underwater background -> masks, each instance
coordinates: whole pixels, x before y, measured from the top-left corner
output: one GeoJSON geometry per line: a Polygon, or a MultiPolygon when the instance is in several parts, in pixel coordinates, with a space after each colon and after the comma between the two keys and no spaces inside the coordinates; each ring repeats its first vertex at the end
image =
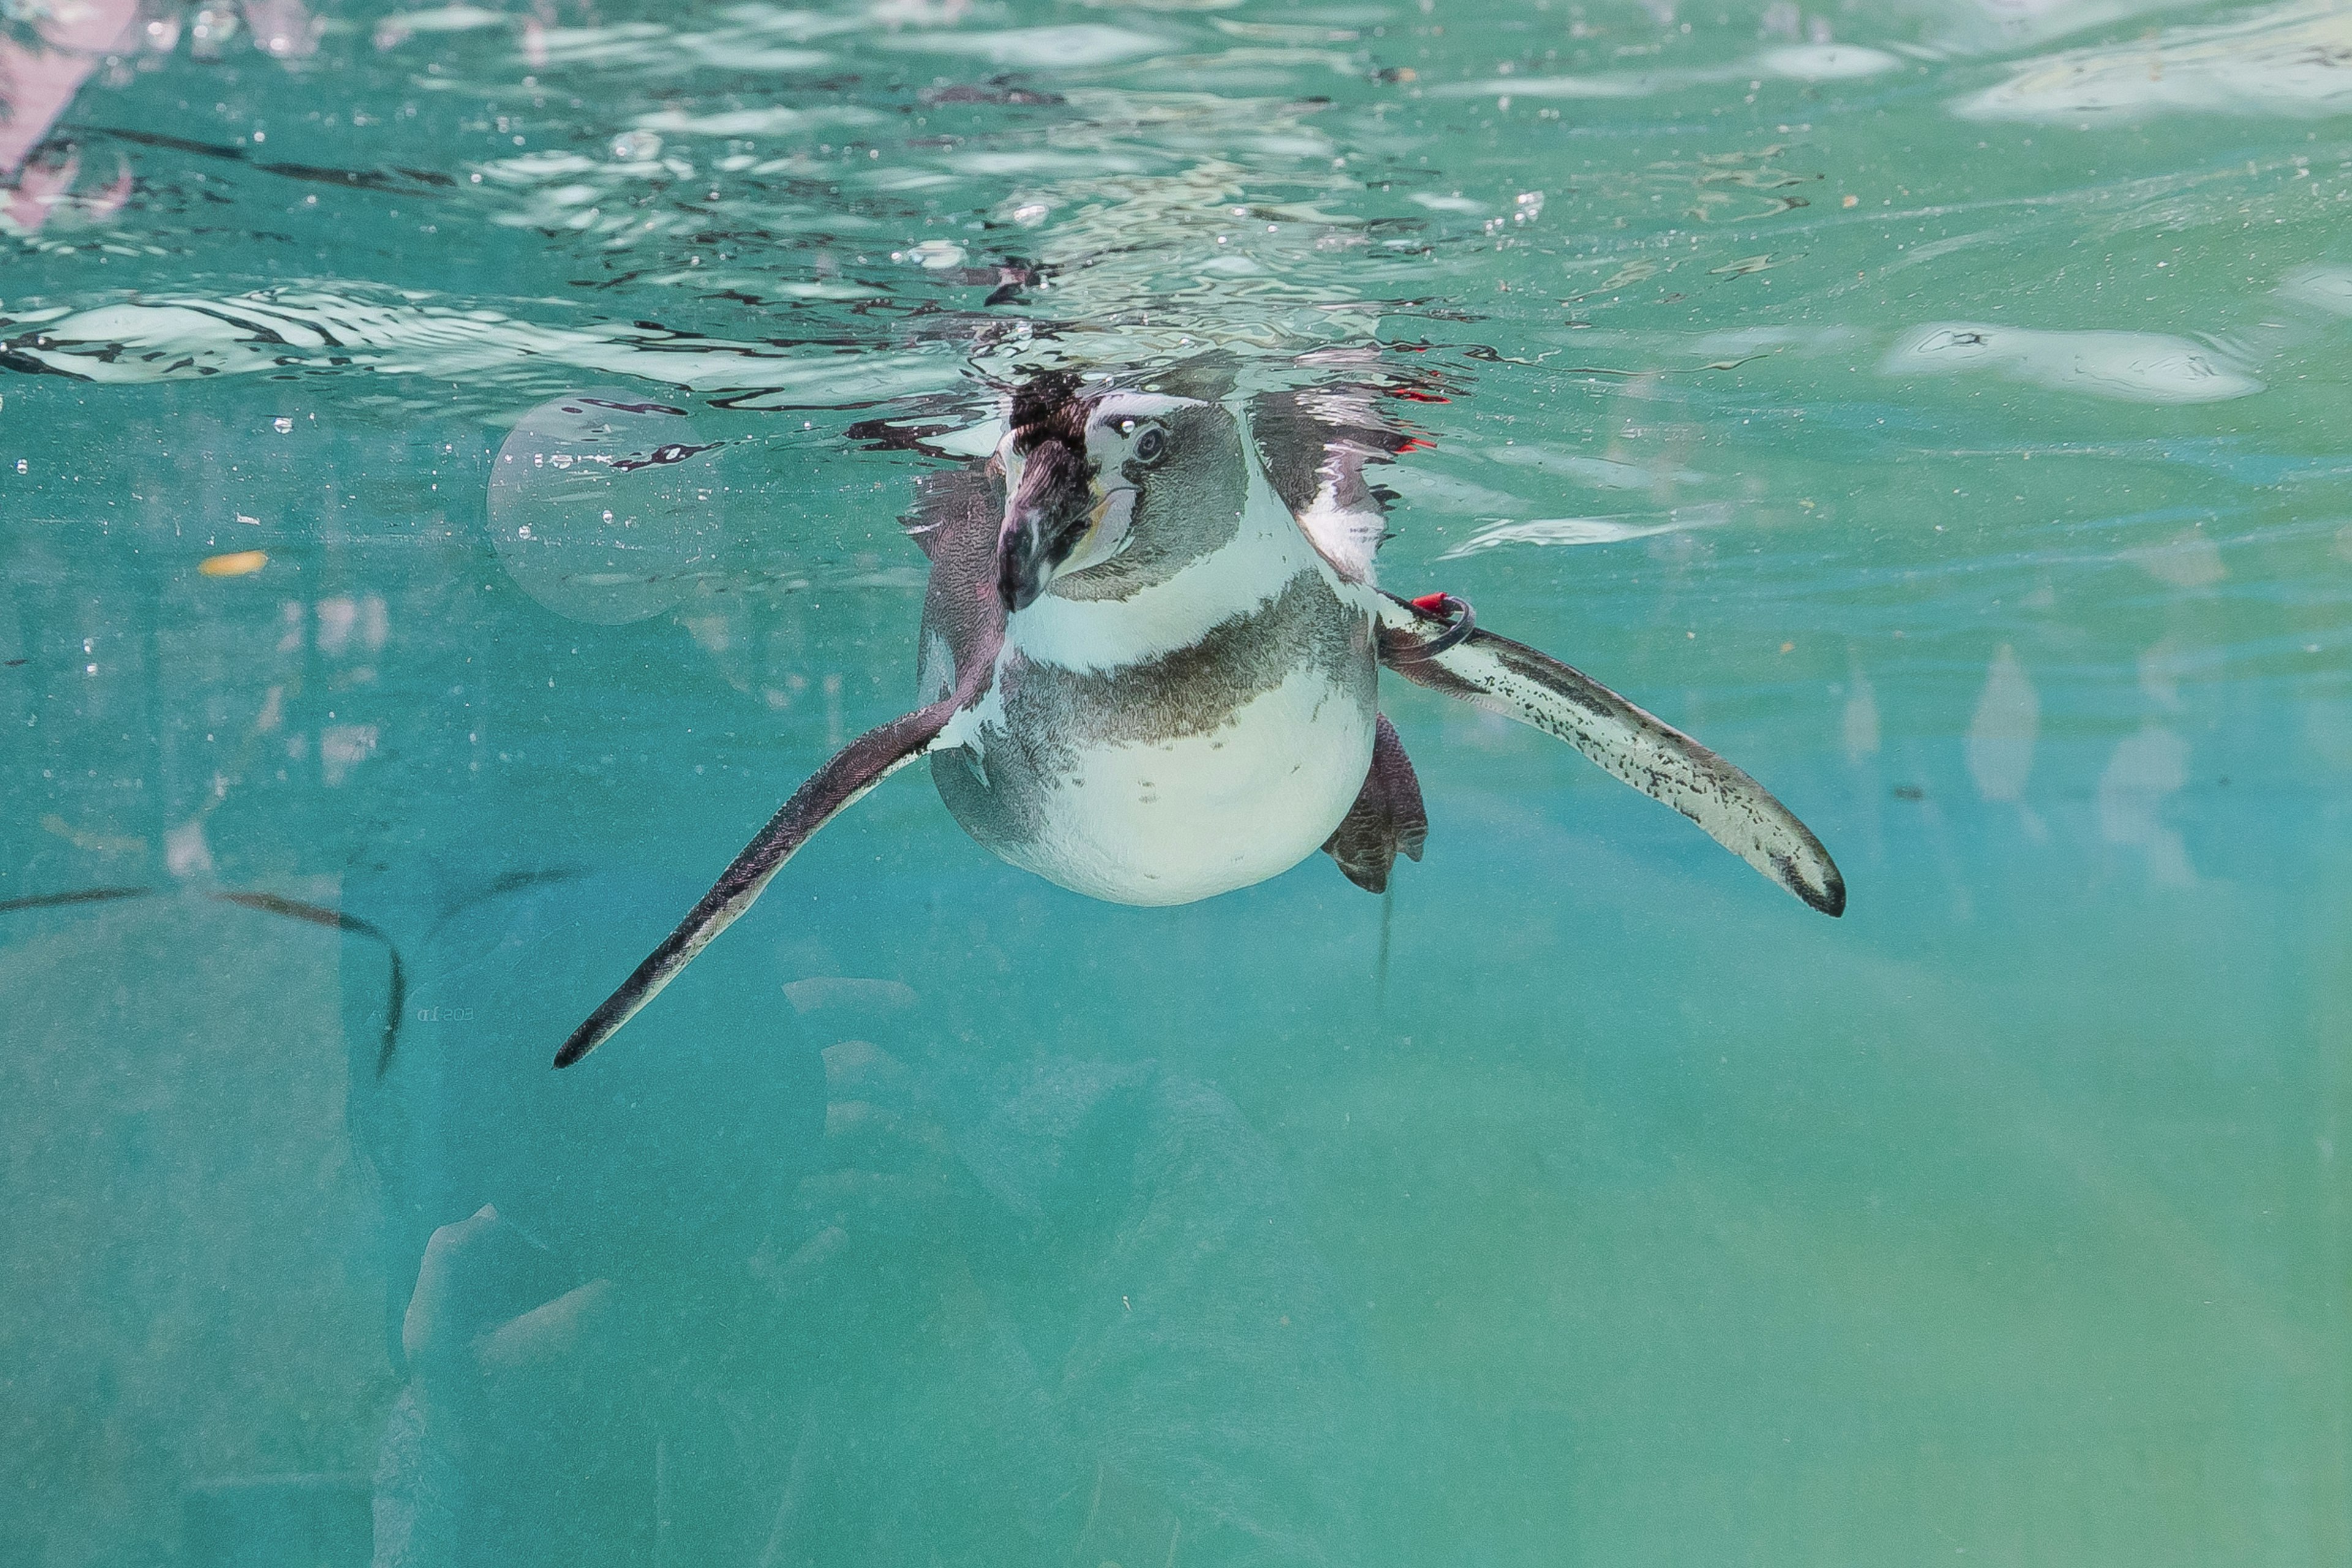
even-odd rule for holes
{"type": "Polygon", "coordinates": [[[2352,1563],[2352,1389],[2343,1132],[2352,1067],[2352,6],[2021,0],[1755,3],[873,4],[149,9],[9,9],[0,89],[0,1554],[24,1564],[467,1563],[2352,1563]],[[1100,905],[1012,869],[961,835],[915,769],[838,819],[652,1010],[561,1079],[546,1058],[810,770],[912,702],[923,559],[899,527],[919,475],[988,446],[1000,387],[1035,363],[1128,370],[1216,350],[1268,367],[1321,353],[1385,380],[1420,443],[1393,465],[1385,585],[1464,595],[1486,625],[1581,667],[1753,772],[1830,846],[1852,903],[1825,921],[1554,741],[1391,679],[1382,691],[1428,795],[1430,847],[1381,900],[1323,863],[1183,909],[1100,905]]]}

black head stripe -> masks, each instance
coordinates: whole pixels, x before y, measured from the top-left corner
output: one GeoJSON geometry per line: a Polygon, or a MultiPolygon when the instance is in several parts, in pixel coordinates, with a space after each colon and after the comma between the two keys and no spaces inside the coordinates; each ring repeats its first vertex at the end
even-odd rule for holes
{"type": "Polygon", "coordinates": [[[1085,444],[1086,405],[1079,396],[1080,384],[1076,376],[1067,372],[1053,371],[1037,374],[1015,392],[1011,415],[1014,450],[1025,455],[1045,441],[1059,441],[1081,451],[1085,444]]]}

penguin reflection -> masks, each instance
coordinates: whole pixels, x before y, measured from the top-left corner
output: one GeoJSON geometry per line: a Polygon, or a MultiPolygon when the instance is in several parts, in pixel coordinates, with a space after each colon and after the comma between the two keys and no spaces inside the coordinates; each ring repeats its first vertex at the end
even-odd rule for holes
{"type": "Polygon", "coordinates": [[[1817,910],[1842,913],[1845,888],[1825,848],[1789,810],[1747,773],[1575,669],[1474,625],[1468,605],[1445,595],[1409,602],[1375,587],[1373,554],[1384,529],[1381,500],[1363,470],[1408,444],[1361,386],[1240,395],[1232,365],[1206,358],[1132,384],[1042,374],[1015,394],[995,456],[926,485],[914,531],[931,563],[920,638],[919,708],[855,740],[801,786],[672,932],[564,1042],[555,1061],[568,1067],[611,1037],[748,908],[802,843],[890,773],[925,756],[945,805],[971,837],[1013,864],[1097,899],[1138,905],[1184,903],[1263,880],[1324,849],[1358,885],[1381,891],[1399,853],[1418,859],[1427,826],[1414,771],[1377,703],[1380,670],[1498,710],[1573,744],[1621,780],[1664,802],[1817,910]]]}
{"type": "MultiPolygon", "coordinates": [[[[85,222],[105,221],[121,212],[131,199],[134,178],[128,162],[117,156],[115,176],[100,188],[82,180],[82,152],[72,139],[50,133],[68,117],[83,85],[102,68],[121,72],[131,60],[149,68],[175,48],[182,30],[179,16],[128,0],[79,0],[71,4],[0,7],[0,233],[37,234],[61,212],[85,222]]],[[[324,25],[299,0],[244,0],[242,9],[255,49],[272,59],[297,60],[312,55],[324,25]]],[[[200,26],[193,45],[197,58],[219,58],[218,43],[200,26]]],[[[184,142],[183,150],[208,151],[184,142]]]]}
{"type": "MultiPolygon", "coordinates": [[[[729,997],[824,962],[738,942],[713,956],[720,973],[647,1019],[648,1047],[551,1075],[533,1032],[548,989],[577,994],[613,955],[613,916],[658,906],[661,889],[608,875],[588,882],[504,883],[408,940],[417,1027],[357,1115],[388,1194],[404,1289],[392,1314],[409,1381],[387,1426],[376,1484],[378,1565],[1011,1562],[1308,1563],[1354,1560],[1351,1494],[1364,1476],[1356,1362],[1331,1283],[1305,1237],[1268,1151],[1222,1095],[1148,1063],[1093,1061],[1003,1040],[932,1048],[940,1021],[902,984],[804,977],[783,984],[793,1010],[747,1022],[729,997]]],[[[353,1054],[372,1052],[373,997],[353,990],[353,1054]]]]}

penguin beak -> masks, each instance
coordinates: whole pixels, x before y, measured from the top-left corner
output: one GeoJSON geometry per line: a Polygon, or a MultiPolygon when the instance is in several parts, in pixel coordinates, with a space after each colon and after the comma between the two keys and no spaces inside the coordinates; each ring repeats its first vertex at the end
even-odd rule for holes
{"type": "Polygon", "coordinates": [[[1023,465],[1001,529],[997,554],[999,596],[1008,614],[1024,609],[1040,596],[1095,524],[1097,511],[1087,460],[1065,442],[1045,441],[1030,453],[1023,465]]]}

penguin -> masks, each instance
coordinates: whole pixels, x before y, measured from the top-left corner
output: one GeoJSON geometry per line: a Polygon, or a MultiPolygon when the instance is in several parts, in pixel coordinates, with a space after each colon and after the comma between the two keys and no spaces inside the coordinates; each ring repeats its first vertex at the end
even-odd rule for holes
{"type": "Polygon", "coordinates": [[[1094,898],[1138,906],[1187,903],[1265,880],[1322,850],[1360,887],[1385,890],[1397,855],[1420,859],[1428,823],[1414,770],[1378,703],[1380,671],[1493,710],[1569,742],[1622,782],[1666,804],[1817,911],[1843,913],[1844,882],[1820,839],[1751,776],[1579,670],[1477,626],[1469,605],[1448,594],[1407,600],[1377,587],[1372,557],[1384,534],[1383,498],[1363,471],[1414,444],[1372,407],[1374,388],[1332,385],[1238,395],[1213,365],[1128,383],[1040,372],[1014,391],[993,456],[922,480],[908,528],[930,562],[919,639],[919,707],[855,739],[801,785],[684,920],[560,1047],[556,1066],[573,1064],[611,1037],[746,909],[812,835],[893,773],[922,758],[948,810],[973,838],[1010,863],[1094,898]]]}

